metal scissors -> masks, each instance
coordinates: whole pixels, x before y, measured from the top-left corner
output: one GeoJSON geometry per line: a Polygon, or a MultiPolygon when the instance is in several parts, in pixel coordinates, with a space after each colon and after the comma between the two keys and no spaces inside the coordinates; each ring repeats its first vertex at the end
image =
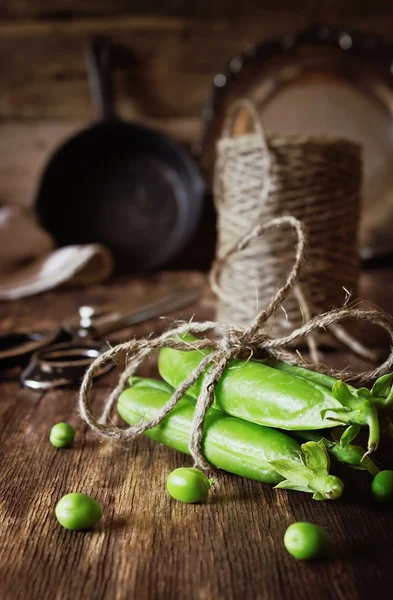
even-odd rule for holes
{"type": "MultiPolygon", "coordinates": [[[[105,339],[105,335],[151,319],[194,303],[199,299],[201,293],[199,289],[186,290],[178,289],[168,296],[146,305],[132,313],[124,315],[118,310],[95,309],[91,306],[80,306],[79,311],[79,320],[52,329],[8,334],[0,337],[0,368],[6,368],[29,361],[20,375],[21,385],[36,390],[45,390],[80,382],[86,369],[100,355],[108,349],[105,339]]],[[[115,364],[107,364],[97,375],[101,375],[113,368],[115,364]]]]}

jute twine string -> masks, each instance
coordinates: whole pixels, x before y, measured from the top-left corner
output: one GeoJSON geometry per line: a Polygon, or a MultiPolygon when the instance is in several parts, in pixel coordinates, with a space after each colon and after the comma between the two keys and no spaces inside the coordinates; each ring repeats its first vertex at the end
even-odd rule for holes
{"type": "Polygon", "coordinates": [[[132,440],[147,430],[160,424],[190,388],[208,368],[194,412],[189,448],[196,466],[204,470],[212,468],[201,453],[201,445],[205,415],[214,400],[215,387],[230,362],[235,358],[268,357],[307,367],[341,378],[344,372],[330,369],[323,365],[312,364],[295,352],[291,352],[288,348],[300,339],[328,326],[349,319],[361,319],[382,327],[390,335],[391,351],[387,359],[378,368],[357,374],[346,373],[346,378],[359,382],[374,379],[390,371],[393,364],[393,319],[380,310],[364,310],[345,307],[312,317],[309,321],[286,336],[274,339],[262,331],[263,327],[277,310],[297,281],[304,260],[305,246],[305,236],[302,224],[294,217],[284,216],[256,226],[231,248],[221,260],[227,259],[232,255],[243,250],[256,238],[273,229],[289,226],[295,231],[297,238],[294,264],[285,282],[271,299],[266,308],[262,309],[247,328],[214,322],[197,322],[183,323],[158,336],[122,343],[110,349],[95,360],[85,374],[80,390],[79,401],[80,415],[96,433],[106,438],[125,441],[132,440]],[[133,375],[150,353],[161,348],[171,348],[179,350],[211,350],[211,354],[203,357],[200,363],[178,387],[156,418],[122,429],[110,423],[111,412],[119,395],[128,385],[128,378],[133,375]],[[92,408],[92,390],[94,377],[103,366],[123,352],[127,352],[127,364],[119,379],[118,384],[109,396],[101,418],[95,418],[92,408]],[[217,339],[203,338],[191,344],[180,340],[177,336],[186,332],[199,335],[213,329],[217,339]]]}
{"type": "MultiPolygon", "coordinates": [[[[218,217],[218,257],[225,255],[228,249],[249,230],[251,224],[262,223],[286,213],[298,218],[305,225],[308,243],[307,260],[297,283],[283,305],[283,310],[269,326],[273,332],[283,334],[300,325],[303,320],[342,304],[345,288],[356,294],[360,270],[358,247],[358,227],[360,211],[361,165],[359,146],[346,140],[330,136],[266,134],[254,105],[246,98],[232,104],[224,124],[222,138],[218,141],[214,185],[214,195],[218,217]]],[[[258,304],[263,305],[268,301],[293,264],[293,243],[288,232],[273,229],[269,234],[255,239],[253,243],[224,264],[220,262],[220,273],[212,272],[211,285],[219,300],[216,321],[233,322],[245,328],[258,311],[258,304]]],[[[373,355],[344,330],[332,325],[329,332],[363,357],[375,359],[373,355]]],[[[313,359],[317,359],[315,338],[311,336],[308,340],[313,359]]]]}

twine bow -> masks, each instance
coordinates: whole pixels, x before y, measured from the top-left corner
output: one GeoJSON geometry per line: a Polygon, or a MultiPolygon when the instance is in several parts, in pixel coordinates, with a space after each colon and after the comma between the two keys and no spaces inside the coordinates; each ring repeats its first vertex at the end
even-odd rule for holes
{"type": "Polygon", "coordinates": [[[323,365],[310,363],[298,354],[286,349],[298,340],[318,330],[348,319],[365,320],[381,327],[390,335],[391,351],[388,357],[378,368],[357,374],[346,373],[345,379],[361,382],[374,379],[390,371],[393,364],[393,319],[380,310],[363,310],[355,308],[342,307],[314,317],[285,337],[273,339],[263,331],[263,327],[276,311],[296,283],[304,260],[305,246],[305,236],[301,223],[291,215],[273,219],[266,224],[256,226],[220,259],[213,267],[211,276],[214,282],[222,262],[229,259],[231,255],[245,248],[251,241],[269,229],[289,225],[295,230],[297,238],[295,263],[284,285],[280,287],[268,306],[259,312],[247,329],[212,321],[183,323],[155,338],[151,337],[119,344],[98,357],[87,370],[80,388],[79,407],[81,417],[101,436],[124,441],[133,439],[161,423],[202,374],[206,372],[194,413],[189,447],[196,466],[204,470],[211,468],[201,452],[204,419],[214,400],[215,387],[232,359],[263,355],[295,365],[310,366],[315,370],[343,379],[343,373],[330,369],[323,365]],[[200,363],[176,389],[156,418],[122,429],[108,424],[112,409],[119,395],[128,386],[128,380],[151,352],[162,348],[171,348],[179,350],[211,350],[210,354],[203,357],[200,363]],[[127,353],[127,365],[121,374],[117,385],[108,398],[102,415],[98,420],[93,416],[91,395],[94,377],[101,368],[123,351],[127,353]],[[185,333],[200,334],[212,329],[219,336],[215,339],[203,338],[191,344],[181,340],[179,336],[185,333]]]}

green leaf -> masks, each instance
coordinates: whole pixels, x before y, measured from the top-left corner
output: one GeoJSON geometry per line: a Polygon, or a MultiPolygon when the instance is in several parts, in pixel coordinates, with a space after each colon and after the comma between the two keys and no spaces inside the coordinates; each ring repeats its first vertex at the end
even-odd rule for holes
{"type": "Polygon", "coordinates": [[[330,439],[326,438],[324,443],[325,447],[325,448],[329,450],[331,448],[335,446],[335,442],[332,440],[328,440],[330,439]]]}
{"type": "Polygon", "coordinates": [[[284,480],[276,485],[276,486],[273,487],[276,489],[287,489],[291,490],[304,492],[308,493],[312,493],[314,491],[313,490],[306,486],[301,486],[294,484],[292,481],[288,480],[284,480]]]}
{"type": "Polygon", "coordinates": [[[342,421],[341,419],[333,417],[334,416],[328,417],[325,416],[329,413],[333,413],[333,415],[337,415],[344,414],[351,412],[351,409],[348,407],[342,407],[344,408],[334,409],[324,409],[320,411],[321,418],[324,419],[326,418],[328,420],[335,421],[346,424],[346,421],[342,421]]]}
{"type": "Polygon", "coordinates": [[[373,396],[369,389],[365,388],[359,388],[356,393],[358,397],[358,398],[363,399],[371,400],[373,396]]]}
{"type": "Polygon", "coordinates": [[[271,461],[270,460],[270,465],[281,475],[287,479],[293,482],[294,485],[305,487],[308,487],[312,474],[308,468],[300,462],[296,460],[283,458],[271,461]]]}
{"type": "Polygon", "coordinates": [[[324,496],[318,492],[315,492],[312,497],[315,500],[325,500],[324,496]]]}
{"type": "Polygon", "coordinates": [[[389,394],[392,384],[393,377],[393,373],[389,373],[378,378],[374,384],[371,390],[371,395],[378,397],[384,397],[386,398],[389,394]]]}
{"type": "Polygon", "coordinates": [[[316,472],[320,472],[322,470],[326,472],[329,471],[330,463],[329,456],[324,444],[322,440],[318,442],[310,441],[303,444],[301,446],[302,451],[304,458],[305,463],[307,467],[316,472]]]}
{"type": "Polygon", "coordinates": [[[334,398],[340,402],[344,406],[351,406],[353,402],[354,397],[349,387],[344,381],[338,380],[334,385],[332,391],[334,398]]]}
{"type": "Polygon", "coordinates": [[[359,433],[361,429],[361,426],[357,424],[353,424],[348,427],[345,430],[342,435],[340,439],[339,444],[341,448],[344,448],[356,438],[359,433]]]}

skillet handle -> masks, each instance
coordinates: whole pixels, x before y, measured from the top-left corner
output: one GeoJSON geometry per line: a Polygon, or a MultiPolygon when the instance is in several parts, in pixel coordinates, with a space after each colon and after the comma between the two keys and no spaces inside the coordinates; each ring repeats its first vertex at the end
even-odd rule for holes
{"type": "Polygon", "coordinates": [[[93,105],[100,120],[110,120],[116,118],[114,103],[112,71],[112,47],[111,42],[106,36],[94,36],[91,40],[86,52],[86,59],[88,78],[93,105]]]}

